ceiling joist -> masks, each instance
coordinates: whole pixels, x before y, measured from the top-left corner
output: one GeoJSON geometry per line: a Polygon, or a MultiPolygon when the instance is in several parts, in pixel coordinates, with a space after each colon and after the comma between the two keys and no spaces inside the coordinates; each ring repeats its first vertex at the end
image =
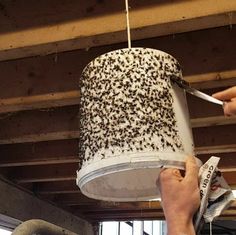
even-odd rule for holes
{"type": "MultiPolygon", "coordinates": [[[[25,96],[21,97],[7,98],[0,99],[0,114],[23,111],[26,110],[43,109],[47,109],[65,106],[79,105],[80,95],[79,89],[75,90],[69,91],[37,95],[25,96]]],[[[208,76],[207,73],[205,77],[197,75],[191,76],[185,76],[185,80],[190,82],[194,88],[201,85],[197,83],[203,83],[207,82],[211,82],[218,81],[217,75],[221,73],[216,73],[212,76],[208,76]],[[197,85],[194,84],[195,80],[197,85]]],[[[230,80],[230,84],[235,85],[236,83],[236,79],[232,80],[231,77],[221,77],[221,81],[223,81],[228,85],[227,81],[230,80]]],[[[236,77],[236,71],[231,71],[235,75],[236,77]]]]}
{"type": "MultiPolygon", "coordinates": [[[[23,170],[19,167],[13,167],[8,169],[6,168],[2,169],[2,173],[6,175],[12,180],[18,183],[36,183],[60,181],[72,181],[76,179],[76,172],[79,168],[78,164],[76,163],[67,163],[62,166],[59,164],[52,165],[48,165],[46,169],[44,166],[25,166],[23,170]]],[[[236,166],[231,166],[231,170],[230,172],[223,172],[225,176],[226,176],[228,180],[226,181],[231,185],[236,185],[236,177],[235,170],[236,166]]]]}
{"type": "MultiPolygon", "coordinates": [[[[54,24],[39,25],[35,24],[29,28],[11,28],[11,31],[1,32],[0,39],[0,60],[6,60],[38,55],[42,55],[81,48],[86,48],[108,44],[127,41],[125,31],[126,27],[125,16],[125,12],[122,8],[109,14],[108,9],[106,14],[102,14],[91,17],[79,11],[77,12],[78,16],[72,20],[62,22],[58,22],[54,24]]],[[[233,0],[223,0],[215,2],[215,0],[197,0],[193,1],[179,1],[174,4],[168,1],[164,4],[158,4],[137,8],[133,7],[130,13],[131,28],[133,29],[132,34],[132,39],[139,39],[170,34],[182,33],[183,32],[234,24],[235,20],[236,2],[233,0]]],[[[71,4],[68,9],[65,1],[65,9],[74,13],[75,6],[71,4]]],[[[113,1],[109,4],[104,4],[103,7],[109,9],[113,1]]],[[[5,9],[11,8],[6,4],[5,9]]],[[[8,22],[8,19],[4,18],[4,21],[8,22]]],[[[10,7],[17,7],[17,4],[10,7]]],[[[83,8],[82,4],[79,9],[83,8]]],[[[33,21],[34,16],[31,15],[33,21]]]]}
{"type": "MultiPolygon", "coordinates": [[[[125,43],[119,45],[94,48],[88,51],[83,50],[70,52],[57,55],[57,61],[53,55],[42,57],[29,58],[12,61],[7,61],[0,63],[0,77],[11,79],[6,79],[0,88],[1,97],[0,98],[0,113],[16,112],[25,110],[40,109],[72,105],[78,104],[80,95],[78,87],[80,74],[87,63],[99,55],[116,48],[126,47],[125,43]]],[[[176,37],[168,36],[158,38],[148,39],[141,41],[133,42],[134,46],[150,47],[162,50],[171,54],[177,58],[183,67],[184,79],[190,82],[193,86],[200,87],[206,83],[210,86],[216,82],[222,86],[232,85],[236,85],[236,69],[235,64],[236,56],[232,49],[235,45],[231,37],[236,37],[236,29],[222,28],[212,29],[203,31],[193,32],[177,35],[176,37]],[[208,43],[203,42],[208,41],[208,43]]]]}
{"type": "MultiPolygon", "coordinates": [[[[21,143],[34,142],[47,141],[79,138],[78,106],[69,106],[66,107],[40,111],[41,110],[27,111],[3,117],[0,121],[1,128],[0,137],[0,144],[8,144],[21,143]]],[[[221,116],[217,116],[201,118],[196,119],[192,117],[191,121],[196,128],[193,128],[193,135],[196,147],[213,146],[234,144],[234,129],[236,132],[235,118],[229,118],[221,116]],[[222,135],[217,135],[218,131],[222,131],[222,135]]],[[[222,107],[213,104],[214,110],[223,112],[222,107]]],[[[205,102],[198,98],[198,108],[205,102]]],[[[203,113],[206,111],[199,108],[199,113],[203,113]]],[[[214,115],[214,112],[210,113],[214,115]]],[[[213,105],[209,103],[208,105],[213,105]]]]}

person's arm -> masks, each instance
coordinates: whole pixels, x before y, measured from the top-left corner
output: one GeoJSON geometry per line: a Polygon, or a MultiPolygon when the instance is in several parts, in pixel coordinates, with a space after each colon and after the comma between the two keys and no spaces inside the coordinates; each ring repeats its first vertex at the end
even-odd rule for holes
{"type": "Polygon", "coordinates": [[[195,235],[195,232],[193,224],[193,217],[195,213],[199,207],[200,203],[200,193],[198,183],[198,176],[199,168],[197,165],[194,157],[188,157],[186,164],[186,172],[184,177],[182,177],[178,169],[165,169],[161,172],[158,180],[158,184],[160,189],[161,195],[162,205],[167,223],[168,235],[195,235]]]}
{"type": "Polygon", "coordinates": [[[214,97],[221,100],[226,101],[224,105],[224,111],[225,115],[229,116],[232,115],[236,115],[236,86],[230,88],[220,92],[218,92],[212,95],[214,97]]]}

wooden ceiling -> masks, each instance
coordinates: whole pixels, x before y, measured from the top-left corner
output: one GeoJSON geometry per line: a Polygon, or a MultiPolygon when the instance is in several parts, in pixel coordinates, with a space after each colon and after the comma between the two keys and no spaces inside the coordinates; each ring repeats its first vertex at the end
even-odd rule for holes
{"type": "MultiPolygon", "coordinates": [[[[116,49],[126,47],[125,17],[123,1],[91,0],[83,1],[69,0],[36,1],[10,0],[0,0],[0,147],[0,172],[2,176],[31,191],[39,197],[48,200],[69,211],[90,221],[138,219],[156,219],[163,218],[163,213],[159,202],[131,202],[121,203],[97,201],[83,196],[75,184],[76,172],[79,160],[78,151],[78,126],[79,80],[82,69],[90,60],[103,53],[116,49]]],[[[184,78],[197,88],[209,94],[236,84],[236,52],[235,48],[236,36],[235,21],[236,0],[153,1],[130,0],[131,12],[130,11],[133,46],[156,48],[169,53],[176,57],[183,67],[184,78]]],[[[188,95],[187,98],[197,156],[204,162],[212,155],[221,157],[220,167],[229,184],[236,190],[236,117],[225,117],[221,107],[188,95]]],[[[236,218],[236,203],[223,214],[223,218],[236,218]]]]}

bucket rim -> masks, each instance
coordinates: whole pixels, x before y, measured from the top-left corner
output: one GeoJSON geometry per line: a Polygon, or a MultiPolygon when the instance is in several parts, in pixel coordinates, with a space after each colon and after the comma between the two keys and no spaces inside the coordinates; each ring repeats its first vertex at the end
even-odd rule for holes
{"type": "Polygon", "coordinates": [[[158,53],[159,53],[159,55],[169,56],[173,59],[174,59],[176,63],[180,65],[180,64],[176,58],[170,54],[161,50],[153,48],[143,47],[134,47],[130,48],[124,48],[112,50],[104,53],[96,57],[89,62],[83,69],[81,73],[81,76],[89,66],[95,61],[100,58],[104,56],[109,55],[115,52],[122,51],[128,51],[143,50],[154,51],[158,53]]]}

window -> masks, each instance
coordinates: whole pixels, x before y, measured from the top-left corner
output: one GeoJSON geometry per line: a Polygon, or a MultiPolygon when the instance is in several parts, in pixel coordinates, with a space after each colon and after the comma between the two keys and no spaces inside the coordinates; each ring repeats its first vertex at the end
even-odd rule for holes
{"type": "Polygon", "coordinates": [[[165,222],[159,221],[127,221],[117,222],[113,221],[115,222],[102,222],[101,224],[100,231],[100,235],[163,235],[165,230],[165,222]]]}
{"type": "Polygon", "coordinates": [[[11,235],[13,233],[7,230],[5,230],[1,228],[0,229],[0,234],[3,235],[11,235]]]}

